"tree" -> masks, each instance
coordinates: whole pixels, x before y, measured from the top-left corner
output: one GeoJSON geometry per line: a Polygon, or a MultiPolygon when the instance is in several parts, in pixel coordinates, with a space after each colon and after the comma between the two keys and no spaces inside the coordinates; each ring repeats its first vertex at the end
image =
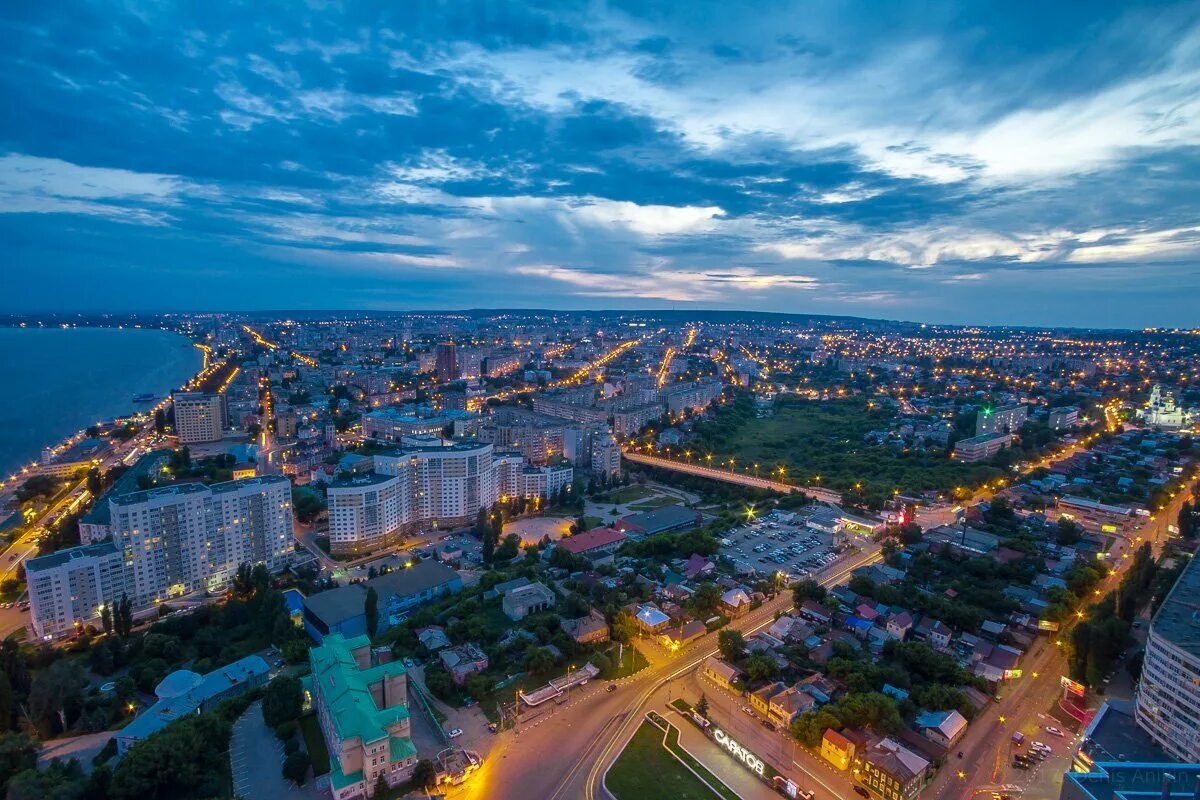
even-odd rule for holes
{"type": "Polygon", "coordinates": [[[610,627],[610,635],[613,640],[624,643],[630,642],[637,632],[637,625],[635,617],[629,612],[625,610],[620,610],[614,615],[612,623],[610,627]]]}
{"type": "Polygon", "coordinates": [[[541,674],[547,672],[553,668],[555,663],[555,659],[553,653],[545,647],[541,647],[534,645],[530,645],[526,650],[524,655],[523,662],[524,669],[529,672],[536,674],[541,674]]]}
{"type": "Polygon", "coordinates": [[[1195,538],[1197,531],[1197,526],[1195,517],[1196,509],[1191,502],[1185,501],[1182,505],[1179,513],[1177,523],[1179,531],[1179,535],[1183,538],[1189,540],[1195,538]]]}
{"type": "Polygon", "coordinates": [[[11,778],[22,771],[35,769],[39,750],[41,745],[24,733],[5,732],[0,735],[0,789],[6,786],[11,778]]]}
{"type": "Polygon", "coordinates": [[[298,786],[304,785],[311,762],[309,755],[302,751],[297,751],[288,755],[284,760],[282,768],[282,773],[284,777],[290,780],[298,786]]]}
{"type": "Polygon", "coordinates": [[[507,534],[495,552],[495,558],[504,561],[514,558],[518,555],[520,548],[520,537],[516,534],[507,534]]]}
{"type": "Polygon", "coordinates": [[[37,673],[32,682],[28,699],[30,718],[47,739],[53,734],[67,731],[83,710],[83,690],[88,682],[78,662],[70,660],[59,660],[37,673]]]}
{"type": "Polygon", "coordinates": [[[101,618],[103,629],[107,635],[113,633],[113,618],[111,605],[106,603],[102,609],[101,614],[101,618]]]}
{"type": "Polygon", "coordinates": [[[699,585],[693,594],[690,602],[692,607],[700,618],[704,618],[711,614],[717,607],[721,599],[722,594],[720,588],[712,582],[706,582],[699,585]]]}
{"type": "Polygon", "coordinates": [[[746,660],[745,667],[747,676],[750,680],[755,682],[767,680],[773,676],[779,667],[772,658],[764,653],[757,652],[750,655],[746,660]]]}
{"type": "Polygon", "coordinates": [[[793,603],[796,607],[800,607],[806,600],[813,600],[819,603],[823,601],[827,594],[827,589],[812,579],[805,579],[792,584],[793,599],[793,603]]]}
{"type": "Polygon", "coordinates": [[[91,494],[93,498],[98,498],[103,490],[103,483],[101,473],[98,467],[93,467],[88,471],[86,483],[87,489],[91,494]]]}
{"type": "Polygon", "coordinates": [[[165,410],[161,408],[155,410],[154,421],[155,433],[161,436],[165,433],[167,421],[165,410]]]}
{"type": "Polygon", "coordinates": [[[378,601],[378,596],[374,586],[368,586],[364,601],[364,611],[366,618],[366,625],[369,636],[373,638],[376,634],[379,622],[378,601]]]}
{"type": "Polygon", "coordinates": [[[718,646],[723,658],[728,661],[739,661],[745,655],[745,641],[741,632],[735,629],[725,629],[720,631],[718,638],[718,646]]]}
{"type": "Polygon", "coordinates": [[[695,708],[696,713],[703,717],[707,718],[709,713],[709,703],[705,695],[702,693],[699,700],[696,705],[695,708]]]}
{"type": "Polygon", "coordinates": [[[420,759],[413,768],[411,779],[414,784],[423,788],[428,788],[433,785],[436,779],[437,771],[433,763],[428,759],[420,759]]]}
{"type": "Polygon", "coordinates": [[[15,701],[13,689],[10,681],[8,677],[4,672],[0,671],[0,730],[7,730],[11,725],[15,701]]]}
{"type": "Polygon", "coordinates": [[[1081,540],[1083,531],[1081,527],[1072,520],[1062,516],[1057,522],[1056,535],[1056,540],[1058,544],[1066,546],[1074,545],[1081,540]]]}
{"type": "Polygon", "coordinates": [[[127,595],[123,595],[118,605],[114,618],[114,626],[120,635],[127,637],[131,634],[133,626],[133,618],[131,602],[127,595]]]}
{"type": "Polygon", "coordinates": [[[231,726],[220,714],[206,713],[186,716],[136,744],[125,753],[113,774],[109,795],[113,800],[171,800],[175,798],[216,797],[224,795],[223,774],[228,768],[228,748],[231,726]]]}
{"type": "Polygon", "coordinates": [[[303,690],[299,679],[288,675],[280,675],[272,680],[265,689],[262,704],[263,721],[270,727],[274,728],[299,717],[303,706],[303,690]]]}
{"type": "Polygon", "coordinates": [[[379,798],[385,797],[389,789],[385,771],[381,770],[377,776],[374,788],[374,797],[379,798]]]}

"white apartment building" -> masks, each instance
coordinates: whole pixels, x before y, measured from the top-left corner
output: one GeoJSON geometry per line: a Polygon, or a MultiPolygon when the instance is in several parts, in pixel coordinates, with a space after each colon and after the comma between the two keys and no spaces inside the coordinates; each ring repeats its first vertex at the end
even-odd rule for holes
{"type": "Polygon", "coordinates": [[[397,535],[406,530],[412,514],[411,482],[398,476],[369,473],[334,482],[328,489],[329,534],[331,551],[339,554],[368,552],[392,545],[397,535]]]}
{"type": "Polygon", "coordinates": [[[123,597],[132,595],[132,571],[125,560],[123,551],[109,541],[72,548],[33,558],[25,562],[32,625],[38,638],[52,638],[70,634],[90,624],[100,628],[99,617],[104,606],[111,606],[123,597]]]}
{"type": "Polygon", "coordinates": [[[224,400],[221,394],[202,392],[177,392],[172,397],[174,412],[174,432],[181,444],[188,444],[218,441],[222,438],[222,432],[224,425],[224,400]]]}
{"type": "Polygon", "coordinates": [[[593,439],[591,450],[591,470],[594,475],[613,477],[619,476],[621,472],[621,450],[614,438],[610,435],[597,434],[593,439]]]}
{"type": "Polygon", "coordinates": [[[1029,407],[1025,405],[1018,404],[994,409],[986,408],[980,410],[977,416],[976,436],[988,434],[1016,434],[1027,420],[1029,407]]]}
{"type": "Polygon", "coordinates": [[[471,524],[480,509],[489,509],[502,495],[546,498],[572,483],[574,472],[569,464],[535,468],[526,466],[524,460],[516,454],[496,455],[490,443],[462,442],[446,446],[412,447],[373,456],[375,472],[335,483],[329,489],[330,548],[336,554],[369,552],[390,545],[395,539],[424,525],[443,527],[471,524]]]}
{"type": "Polygon", "coordinates": [[[1193,558],[1180,577],[1153,619],[1146,645],[1141,680],[1136,697],[1135,720],[1168,754],[1186,763],[1200,763],[1200,559],[1193,558]]]}
{"type": "Polygon", "coordinates": [[[241,563],[263,563],[273,572],[285,566],[293,548],[292,512],[289,480],[281,476],[262,476],[213,485],[181,484],[122,495],[109,500],[113,541],[122,548],[133,571],[131,599],[136,606],[146,605],[160,599],[201,591],[222,591],[241,563]]]}

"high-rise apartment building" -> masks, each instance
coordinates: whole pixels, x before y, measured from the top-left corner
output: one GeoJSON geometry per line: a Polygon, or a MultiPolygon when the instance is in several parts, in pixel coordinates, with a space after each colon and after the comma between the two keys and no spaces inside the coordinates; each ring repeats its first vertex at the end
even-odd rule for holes
{"type": "Polygon", "coordinates": [[[1146,645],[1141,679],[1136,698],[1135,717],[1138,723],[1167,754],[1184,762],[1200,763],[1200,559],[1193,557],[1153,618],[1146,645]]]}
{"type": "Polygon", "coordinates": [[[391,545],[398,535],[406,531],[406,524],[412,517],[412,494],[410,485],[398,476],[369,473],[333,482],[328,489],[329,535],[331,551],[337,553],[366,553],[391,545]]]}
{"type": "Polygon", "coordinates": [[[124,596],[132,595],[131,570],[124,559],[124,552],[110,541],[76,547],[29,559],[25,564],[32,626],[38,638],[51,638],[69,634],[89,624],[96,624],[103,608],[114,604],[124,596]]]}
{"type": "Polygon", "coordinates": [[[218,441],[222,438],[222,432],[224,425],[224,399],[222,394],[204,392],[177,392],[172,397],[174,412],[174,432],[181,444],[188,444],[218,441]]]}
{"type": "Polygon", "coordinates": [[[221,591],[229,583],[241,563],[263,563],[273,572],[285,566],[293,548],[291,481],[281,476],[263,476],[207,486],[199,484],[179,484],[122,495],[109,500],[113,541],[123,549],[133,571],[131,599],[135,605],[146,605],[158,599],[201,591],[221,591]]]}
{"type": "Polygon", "coordinates": [[[978,413],[976,427],[976,436],[991,434],[1017,434],[1028,418],[1028,406],[1018,404],[994,409],[988,408],[981,409],[978,413]]]}
{"type": "Polygon", "coordinates": [[[456,380],[459,376],[459,372],[456,345],[451,342],[446,342],[437,345],[435,349],[435,370],[438,381],[444,383],[456,380]]]}

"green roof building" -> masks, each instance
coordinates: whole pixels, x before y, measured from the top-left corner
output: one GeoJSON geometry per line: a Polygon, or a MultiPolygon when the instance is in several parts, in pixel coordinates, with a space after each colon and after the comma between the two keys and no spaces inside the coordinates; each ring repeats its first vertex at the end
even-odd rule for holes
{"type": "Polygon", "coordinates": [[[310,651],[312,700],[331,756],[331,788],[334,800],[373,797],[378,776],[382,774],[391,787],[408,779],[417,761],[417,753],[410,736],[406,668],[399,662],[374,663],[369,637],[361,636],[348,639],[337,633],[324,637],[322,644],[310,651]]]}

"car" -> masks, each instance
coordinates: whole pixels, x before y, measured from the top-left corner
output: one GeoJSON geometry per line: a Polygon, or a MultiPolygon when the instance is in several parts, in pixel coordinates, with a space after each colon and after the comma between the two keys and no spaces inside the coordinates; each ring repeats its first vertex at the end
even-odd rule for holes
{"type": "Polygon", "coordinates": [[[760,724],[764,727],[771,731],[775,731],[775,726],[768,720],[764,719],[760,720],[760,724]]]}
{"type": "Polygon", "coordinates": [[[1060,729],[1056,727],[1052,726],[1045,726],[1045,730],[1049,733],[1056,736],[1060,737],[1064,737],[1065,733],[1060,729]]]}
{"type": "Polygon", "coordinates": [[[463,731],[459,728],[455,728],[450,730],[446,735],[450,738],[456,738],[462,735],[463,731]]]}
{"type": "Polygon", "coordinates": [[[606,692],[610,693],[616,691],[618,685],[614,684],[609,684],[606,688],[606,692]]]}
{"type": "Polygon", "coordinates": [[[496,722],[491,722],[487,725],[489,732],[494,734],[498,732],[498,726],[496,722]]]}
{"type": "Polygon", "coordinates": [[[753,715],[753,711],[751,707],[744,705],[740,707],[743,712],[749,715],[753,715]]]}
{"type": "Polygon", "coordinates": [[[1052,752],[1052,748],[1044,743],[1039,741],[1035,741],[1031,743],[1031,747],[1035,749],[1049,751],[1047,752],[1052,752]]]}
{"type": "Polygon", "coordinates": [[[1019,762],[1014,760],[1012,763],[1012,768],[1020,769],[1024,770],[1029,769],[1029,765],[1027,763],[1019,762]]]}
{"type": "Polygon", "coordinates": [[[869,800],[871,796],[868,790],[860,786],[854,786],[854,792],[858,795],[869,800]]]}

